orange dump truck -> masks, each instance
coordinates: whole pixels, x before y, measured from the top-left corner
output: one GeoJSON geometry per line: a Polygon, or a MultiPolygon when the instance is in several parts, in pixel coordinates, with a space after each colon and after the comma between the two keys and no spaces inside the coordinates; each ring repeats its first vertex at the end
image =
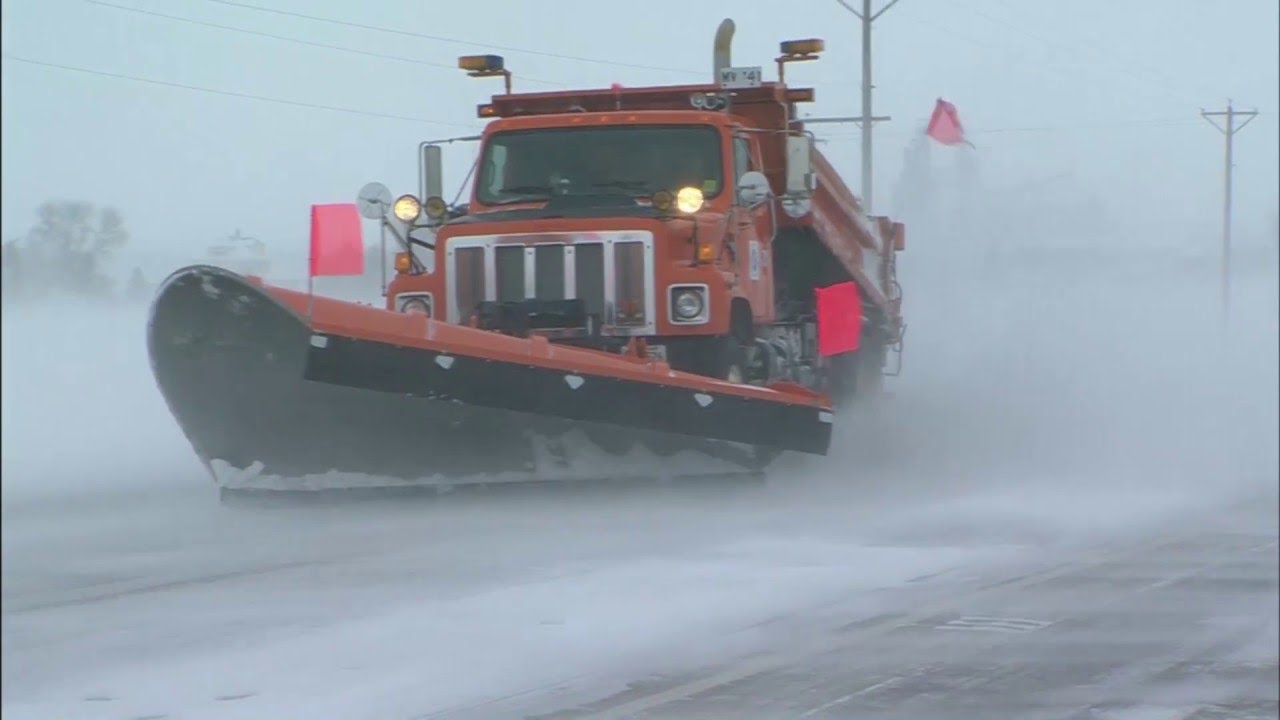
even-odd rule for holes
{"type": "Polygon", "coordinates": [[[814,100],[813,89],[790,88],[781,81],[787,63],[816,59],[821,40],[782,42],[777,82],[764,81],[760,67],[731,67],[722,25],[713,83],[693,85],[512,93],[512,74],[497,55],[463,57],[458,64],[475,77],[503,77],[507,90],[477,108],[487,125],[479,136],[423,143],[419,148],[420,191],[395,198],[379,183],[369,183],[359,195],[360,210],[400,244],[383,308],[308,296],[208,266],[184,268],[166,280],[153,306],[149,344],[157,382],[194,447],[223,488],[311,489],[335,486],[758,472],[783,451],[826,454],[837,407],[875,392],[903,333],[895,260],[905,241],[902,224],[868,216],[797,117],[796,107],[814,100]],[[444,200],[443,146],[460,140],[480,143],[465,205],[444,200]],[[838,352],[820,352],[820,336],[838,325],[846,335],[838,352]],[[843,290],[843,304],[820,308],[821,293],[843,290]]]}

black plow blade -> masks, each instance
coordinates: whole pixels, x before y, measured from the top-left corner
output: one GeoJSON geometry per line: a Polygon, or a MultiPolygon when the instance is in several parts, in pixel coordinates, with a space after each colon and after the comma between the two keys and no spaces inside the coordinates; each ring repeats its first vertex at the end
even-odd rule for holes
{"type": "Polygon", "coordinates": [[[830,437],[830,412],[814,404],[772,400],[767,390],[745,395],[719,384],[700,389],[677,377],[668,383],[646,380],[613,358],[578,362],[572,352],[554,363],[534,356],[524,363],[485,348],[492,333],[449,325],[448,333],[478,333],[455,345],[425,342],[426,333],[406,333],[404,339],[362,332],[367,326],[398,327],[412,319],[379,309],[317,297],[310,321],[305,294],[262,286],[220,268],[194,266],[175,272],[162,286],[152,306],[147,338],[153,373],[170,410],[197,453],[221,486],[289,490],[637,477],[714,475],[755,471],[782,449],[824,454],[830,437]]]}

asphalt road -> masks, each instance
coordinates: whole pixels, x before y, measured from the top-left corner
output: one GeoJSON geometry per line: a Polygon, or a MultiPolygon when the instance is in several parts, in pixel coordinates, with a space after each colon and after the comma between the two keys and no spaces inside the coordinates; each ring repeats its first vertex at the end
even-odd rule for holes
{"type": "MultiPolygon", "coordinates": [[[[589,690],[566,684],[535,698],[522,697],[428,717],[647,718],[767,718],[952,719],[1001,718],[1077,720],[1247,720],[1277,717],[1280,679],[1277,624],[1278,579],[1276,498],[1268,496],[1183,519],[1163,529],[1113,543],[953,576],[945,573],[897,588],[810,608],[757,627],[760,641],[737,661],[704,668],[625,679],[626,689],[602,700],[574,707],[566,696],[589,690]]],[[[672,647],[673,661],[693,648],[672,647]]]]}
{"type": "Polygon", "coordinates": [[[149,377],[140,313],[86,313],[48,307],[5,316],[0,552],[2,584],[0,691],[4,718],[177,719],[342,718],[346,720],[516,718],[1033,718],[1150,720],[1277,717],[1277,459],[1275,283],[1251,288],[1227,333],[1217,329],[1214,287],[1133,272],[1120,282],[1046,274],[1003,278],[998,298],[946,273],[913,284],[935,296],[916,296],[907,369],[882,409],[848,418],[830,458],[781,463],[764,487],[514,490],[399,502],[263,510],[222,507],[149,377]],[[94,373],[84,373],[83,347],[94,347],[94,373]]]}

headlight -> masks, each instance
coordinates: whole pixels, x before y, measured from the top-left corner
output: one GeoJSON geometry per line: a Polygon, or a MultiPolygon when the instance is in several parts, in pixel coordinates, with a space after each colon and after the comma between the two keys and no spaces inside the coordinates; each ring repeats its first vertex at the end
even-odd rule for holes
{"type": "Polygon", "coordinates": [[[418,218],[421,212],[421,206],[417,198],[411,195],[407,194],[398,198],[393,205],[393,212],[396,217],[403,222],[409,223],[418,218]]]}
{"type": "Polygon", "coordinates": [[[420,297],[411,297],[401,302],[400,309],[402,313],[413,314],[423,314],[431,317],[431,308],[429,298],[420,297]]]}
{"type": "Polygon", "coordinates": [[[703,312],[705,304],[701,291],[689,289],[677,291],[674,297],[673,307],[676,318],[687,321],[697,319],[703,312]]]}
{"type": "Polygon", "coordinates": [[[425,204],[425,209],[427,216],[433,220],[439,220],[445,217],[448,211],[448,206],[441,197],[433,196],[426,199],[425,204]]]}
{"type": "Polygon", "coordinates": [[[690,186],[679,190],[676,197],[676,205],[679,211],[683,213],[690,214],[694,213],[701,209],[703,205],[704,199],[703,193],[699,188],[690,186]]]}

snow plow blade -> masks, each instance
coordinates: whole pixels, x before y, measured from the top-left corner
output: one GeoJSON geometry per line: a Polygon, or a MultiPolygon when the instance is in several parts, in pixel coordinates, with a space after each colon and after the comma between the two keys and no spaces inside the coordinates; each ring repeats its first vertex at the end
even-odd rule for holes
{"type": "Polygon", "coordinates": [[[320,489],[362,486],[699,475],[754,471],[781,450],[825,455],[830,441],[832,413],[825,397],[798,386],[767,388],[733,384],[670,370],[665,364],[552,344],[539,337],[524,339],[274,287],[217,267],[195,266],[178,270],[163,283],[152,305],[147,337],[152,370],[169,409],[201,459],[223,488],[320,489]]]}

